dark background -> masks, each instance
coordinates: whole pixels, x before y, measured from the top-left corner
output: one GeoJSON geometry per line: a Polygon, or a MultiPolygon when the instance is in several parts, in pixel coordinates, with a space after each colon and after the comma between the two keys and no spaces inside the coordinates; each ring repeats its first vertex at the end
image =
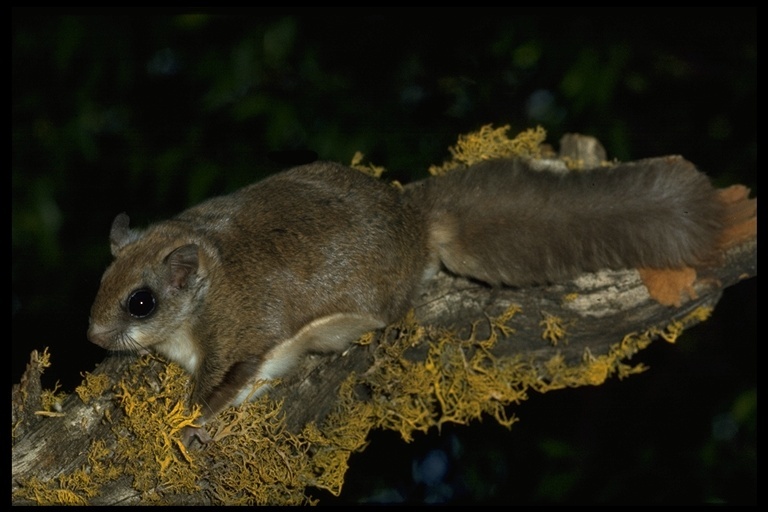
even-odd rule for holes
{"type": "MultiPolygon", "coordinates": [[[[723,186],[741,181],[756,190],[756,10],[646,10],[584,11],[553,8],[543,11],[445,9],[438,10],[249,12],[184,15],[69,16],[25,10],[12,13],[12,381],[17,383],[30,350],[50,347],[53,364],[46,377],[49,388],[58,380],[68,392],[105,354],[85,339],[89,309],[102,272],[110,260],[107,237],[113,216],[125,210],[136,227],[171,215],[204,198],[235,189],[282,168],[315,157],[348,163],[356,150],[389,169],[384,178],[406,181],[424,176],[429,165],[442,163],[458,136],[488,123],[511,125],[510,134],[541,124],[554,145],[565,132],[597,135],[612,156],[622,160],[681,153],[723,186]]],[[[532,397],[512,410],[522,419],[508,431],[487,419],[467,427],[448,427],[405,444],[390,433],[373,433],[368,450],[352,458],[347,484],[339,499],[317,491],[322,504],[366,501],[462,503],[756,503],[756,278],[728,289],[711,320],[686,332],[676,345],[658,342],[632,360],[650,365],[650,371],[625,381],[532,397]]]]}

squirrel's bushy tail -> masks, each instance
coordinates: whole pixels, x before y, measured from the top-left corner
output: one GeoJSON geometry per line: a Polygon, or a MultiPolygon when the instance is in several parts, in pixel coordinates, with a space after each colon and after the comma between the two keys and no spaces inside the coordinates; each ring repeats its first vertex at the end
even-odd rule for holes
{"type": "Polygon", "coordinates": [[[427,213],[431,250],[450,271],[490,283],[518,286],[561,281],[587,271],[640,267],[671,268],[703,264],[715,256],[722,222],[723,207],[707,177],[681,157],[663,157],[583,171],[558,172],[533,170],[522,160],[497,160],[485,162],[416,184],[409,194],[427,213]]]}

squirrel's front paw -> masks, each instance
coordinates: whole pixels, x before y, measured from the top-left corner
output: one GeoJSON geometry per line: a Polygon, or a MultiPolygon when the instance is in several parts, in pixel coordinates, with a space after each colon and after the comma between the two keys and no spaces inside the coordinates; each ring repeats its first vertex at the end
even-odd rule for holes
{"type": "Polygon", "coordinates": [[[213,441],[212,437],[209,434],[203,427],[196,427],[188,426],[183,428],[181,433],[182,441],[187,448],[191,448],[195,441],[199,442],[202,447],[213,441]]]}

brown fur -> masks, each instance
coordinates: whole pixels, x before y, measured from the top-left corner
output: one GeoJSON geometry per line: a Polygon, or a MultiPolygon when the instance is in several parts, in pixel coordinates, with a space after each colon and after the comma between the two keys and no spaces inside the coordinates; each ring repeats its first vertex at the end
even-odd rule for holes
{"type": "Polygon", "coordinates": [[[665,268],[699,264],[712,257],[721,227],[723,210],[707,177],[681,158],[652,159],[605,168],[559,173],[532,170],[522,161],[500,160],[485,162],[440,178],[426,181],[412,193],[419,203],[427,204],[433,246],[446,267],[457,274],[470,276],[489,283],[520,286],[561,281],[586,271],[639,267],[665,268]]]}
{"type": "Polygon", "coordinates": [[[305,352],[316,350],[342,350],[362,333],[399,319],[410,307],[421,282],[442,262],[450,271],[489,283],[520,286],[569,279],[581,272],[624,267],[676,267],[695,264],[712,256],[720,227],[721,208],[706,177],[679,157],[618,165],[614,168],[559,174],[532,170],[521,160],[502,160],[483,163],[463,171],[418,183],[404,193],[346,167],[326,162],[294,168],[226,196],[212,199],[142,231],[131,229],[124,213],[115,218],[110,237],[114,261],[106,271],[91,312],[90,340],[108,349],[155,350],[182,364],[195,378],[193,400],[205,405],[206,418],[244,397],[246,386],[256,378],[272,378],[287,372],[305,352]],[[141,310],[132,301],[145,305],[150,294],[156,306],[141,310]]]}

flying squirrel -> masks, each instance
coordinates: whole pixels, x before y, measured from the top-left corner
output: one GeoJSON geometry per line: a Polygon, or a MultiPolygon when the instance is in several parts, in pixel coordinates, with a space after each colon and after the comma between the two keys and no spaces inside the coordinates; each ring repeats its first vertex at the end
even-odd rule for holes
{"type": "MultiPolygon", "coordinates": [[[[88,340],[109,350],[154,351],[183,366],[193,377],[192,403],[201,404],[204,423],[228,405],[237,405],[253,396],[253,383],[286,375],[308,352],[342,351],[365,333],[400,319],[412,306],[421,285],[441,268],[495,286],[524,286],[565,281],[587,271],[628,268],[672,268],[701,265],[715,257],[724,209],[707,177],[681,158],[671,157],[563,173],[534,169],[523,159],[491,160],[415,183],[401,190],[338,163],[318,162],[293,168],[224,196],[213,198],[143,230],[130,228],[125,212],[114,218],[109,237],[114,260],[104,273],[90,316],[88,340]]],[[[190,434],[207,441],[204,431],[190,434]]]]}

